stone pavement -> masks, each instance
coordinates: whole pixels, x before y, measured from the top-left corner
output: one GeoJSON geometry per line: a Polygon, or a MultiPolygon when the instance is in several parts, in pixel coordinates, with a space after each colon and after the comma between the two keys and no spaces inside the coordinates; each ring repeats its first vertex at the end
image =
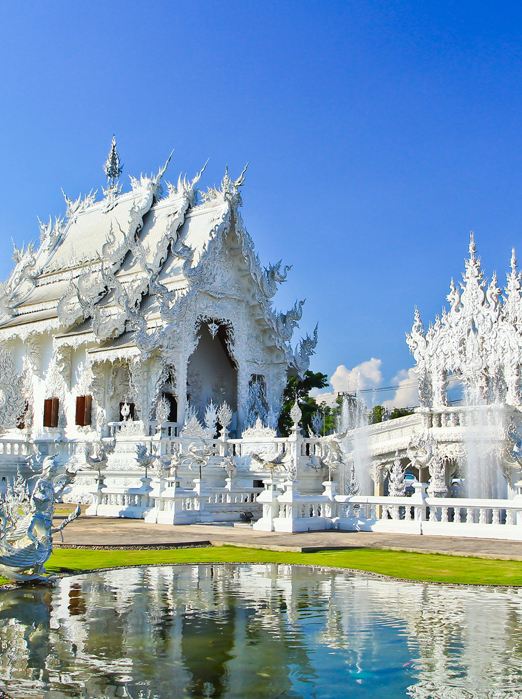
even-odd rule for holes
{"type": "MultiPolygon", "coordinates": [[[[395,550],[509,560],[522,560],[522,542],[420,535],[329,531],[294,534],[272,533],[254,531],[249,525],[222,526],[216,525],[161,525],[147,524],[142,520],[90,517],[82,516],[64,528],[64,543],[60,543],[59,536],[55,535],[55,547],[162,548],[190,547],[205,545],[230,545],[286,551],[309,552],[319,550],[361,548],[395,550]]],[[[63,516],[56,516],[56,524],[60,522],[63,516]]]]}

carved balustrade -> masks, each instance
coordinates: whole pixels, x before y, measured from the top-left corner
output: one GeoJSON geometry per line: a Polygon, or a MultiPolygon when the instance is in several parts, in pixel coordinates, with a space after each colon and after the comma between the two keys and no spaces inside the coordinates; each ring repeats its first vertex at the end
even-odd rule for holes
{"type": "Polygon", "coordinates": [[[152,507],[153,503],[150,496],[152,490],[150,478],[141,478],[142,485],[138,488],[126,487],[108,487],[103,484],[103,475],[98,483],[96,490],[91,491],[93,498],[93,503],[86,511],[86,515],[91,515],[111,517],[121,517],[139,519],[144,518],[146,514],[152,507]]]}
{"type": "Polygon", "coordinates": [[[0,457],[7,457],[18,456],[25,457],[31,455],[33,453],[33,446],[28,442],[17,440],[10,440],[2,439],[0,442],[0,457]]]}
{"type": "Polygon", "coordinates": [[[173,484],[163,490],[157,483],[150,495],[154,505],[144,518],[148,523],[173,524],[187,524],[200,522],[206,520],[203,516],[205,512],[205,505],[206,495],[196,490],[187,490],[178,488],[173,484]]]}
{"type": "Polygon", "coordinates": [[[149,421],[148,426],[148,436],[154,436],[161,431],[162,437],[178,437],[179,433],[183,427],[183,423],[177,422],[167,422],[160,424],[156,421],[149,421]]]}
{"type": "Polygon", "coordinates": [[[265,481],[266,490],[258,498],[259,502],[263,503],[263,517],[254,524],[254,529],[265,531],[273,531],[293,533],[308,531],[324,530],[334,528],[337,508],[334,498],[334,491],[330,482],[324,482],[324,492],[320,495],[301,495],[297,489],[297,483],[293,481],[287,481],[281,486],[286,490],[282,493],[274,489],[274,481],[265,481]]]}
{"type": "Polygon", "coordinates": [[[495,427],[501,424],[509,424],[510,420],[516,416],[520,416],[520,408],[515,407],[503,404],[494,404],[490,405],[464,406],[449,406],[438,408],[424,408],[418,409],[417,413],[421,415],[423,427],[428,428],[449,428],[462,427],[462,428],[474,426],[479,422],[481,426],[490,427],[495,427]]]}
{"type": "Polygon", "coordinates": [[[522,500],[502,500],[439,498],[424,498],[421,504],[412,502],[412,498],[369,498],[336,496],[339,506],[337,528],[347,530],[400,532],[401,531],[412,531],[423,534],[522,540],[522,500]]]}
{"type": "Polygon", "coordinates": [[[239,488],[235,489],[221,488],[208,489],[208,502],[210,507],[207,509],[212,509],[213,505],[247,504],[251,505],[256,503],[257,497],[263,490],[263,488],[239,488]]]}
{"type": "Polygon", "coordinates": [[[296,482],[286,482],[284,493],[274,490],[272,482],[268,482],[265,492],[258,497],[258,501],[264,503],[263,516],[253,527],[260,530],[294,532],[334,529],[349,531],[373,531],[395,533],[407,533],[515,540],[522,540],[522,498],[510,500],[455,498],[432,498],[426,496],[426,485],[417,484],[415,494],[410,497],[364,496],[345,496],[335,495],[335,483],[324,482],[325,490],[321,495],[300,496],[296,482]]]}
{"type": "Polygon", "coordinates": [[[85,449],[85,442],[62,441],[47,439],[41,439],[31,442],[5,438],[0,439],[0,461],[8,462],[13,461],[18,463],[23,462],[29,456],[39,453],[43,455],[55,455],[63,459],[83,453],[85,449]]]}
{"type": "Polygon", "coordinates": [[[176,487],[174,479],[169,479],[170,483],[166,488],[158,481],[150,494],[150,498],[154,501],[154,507],[145,515],[145,521],[154,523],[182,524],[213,521],[217,522],[239,520],[241,514],[246,510],[255,514],[260,514],[261,505],[256,502],[258,494],[262,492],[263,488],[236,488],[232,487],[204,489],[199,479],[195,479],[195,490],[187,490],[176,487]]]}

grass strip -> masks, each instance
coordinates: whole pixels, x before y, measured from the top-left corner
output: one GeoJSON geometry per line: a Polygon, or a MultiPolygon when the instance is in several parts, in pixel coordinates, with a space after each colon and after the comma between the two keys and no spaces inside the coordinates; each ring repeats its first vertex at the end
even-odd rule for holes
{"type": "MultiPolygon", "coordinates": [[[[112,550],[67,549],[54,551],[46,567],[49,572],[68,573],[104,568],[137,565],[181,563],[271,563],[312,565],[361,570],[409,580],[443,583],[499,585],[506,586],[522,586],[522,561],[510,561],[457,557],[439,554],[417,553],[371,549],[354,549],[306,553],[301,553],[226,546],[186,549],[124,551],[112,550]]],[[[0,577],[0,584],[8,582],[0,577]]]]}

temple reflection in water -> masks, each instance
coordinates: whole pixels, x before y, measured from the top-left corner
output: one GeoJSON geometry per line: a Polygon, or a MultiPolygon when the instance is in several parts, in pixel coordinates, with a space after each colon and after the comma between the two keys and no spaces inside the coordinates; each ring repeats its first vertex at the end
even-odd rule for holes
{"type": "Polygon", "coordinates": [[[520,696],[522,689],[522,594],[515,591],[475,589],[387,581],[332,571],[277,565],[203,565],[136,568],[64,578],[55,589],[17,589],[0,594],[0,684],[15,697],[127,697],[147,699],[174,697],[365,697],[371,688],[371,698],[409,696],[418,698],[462,697],[467,690],[474,697],[520,696]]]}

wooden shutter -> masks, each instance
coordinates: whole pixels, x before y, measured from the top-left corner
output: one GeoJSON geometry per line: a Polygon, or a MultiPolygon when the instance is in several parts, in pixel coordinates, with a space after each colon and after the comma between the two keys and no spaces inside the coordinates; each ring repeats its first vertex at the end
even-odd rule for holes
{"type": "Polygon", "coordinates": [[[52,427],[50,428],[58,427],[59,409],[59,398],[50,398],[44,400],[44,421],[43,423],[45,427],[52,427]]]}
{"type": "Polygon", "coordinates": [[[86,395],[85,398],[84,424],[84,426],[91,425],[92,402],[92,396],[90,395],[86,395]]]}
{"type": "Polygon", "coordinates": [[[51,427],[52,409],[52,399],[45,399],[44,404],[44,416],[43,423],[45,427],[51,427]]]}
{"type": "Polygon", "coordinates": [[[90,394],[85,396],[78,396],[76,399],[76,416],[75,421],[76,425],[83,426],[91,425],[92,397],[90,394]]]}
{"type": "Polygon", "coordinates": [[[57,398],[52,398],[52,412],[51,423],[52,421],[51,427],[58,427],[59,411],[59,399],[57,398]]]}
{"type": "Polygon", "coordinates": [[[75,424],[80,426],[84,426],[85,406],[85,396],[77,396],[76,401],[76,409],[75,424]]]}

